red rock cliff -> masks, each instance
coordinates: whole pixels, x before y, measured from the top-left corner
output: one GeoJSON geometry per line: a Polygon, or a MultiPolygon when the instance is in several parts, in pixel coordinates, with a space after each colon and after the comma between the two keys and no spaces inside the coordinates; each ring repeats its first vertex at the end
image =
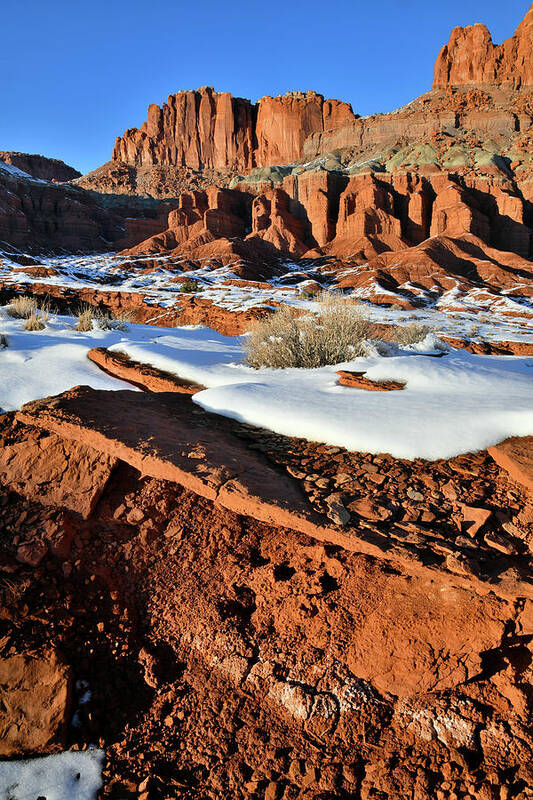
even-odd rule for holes
{"type": "Polygon", "coordinates": [[[454,28],[448,44],[441,49],[435,67],[433,89],[472,84],[495,83],[506,85],[515,89],[533,85],[533,5],[513,36],[499,45],[495,45],[486,26],[478,23],[472,26],[454,28]]]}
{"type": "Polygon", "coordinates": [[[303,156],[303,142],[309,135],[347,125],[355,119],[350,105],[336,100],[326,100],[315,92],[291,93],[277,97],[264,97],[255,105],[248,100],[233,97],[227,93],[217,93],[210,87],[204,87],[196,91],[184,91],[170,96],[162,106],[153,105],[149,107],[147,120],[140,129],[132,128],[116,140],[112,159],[140,166],[157,164],[214,169],[248,170],[256,166],[290,162],[303,156]]]}

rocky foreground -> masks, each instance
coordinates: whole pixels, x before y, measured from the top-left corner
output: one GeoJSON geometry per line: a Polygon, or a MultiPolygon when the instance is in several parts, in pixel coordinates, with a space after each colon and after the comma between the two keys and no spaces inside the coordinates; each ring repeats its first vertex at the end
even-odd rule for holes
{"type": "MultiPolygon", "coordinates": [[[[257,104],[206,88],[174,94],[162,106],[150,105],[146,122],[117,138],[110,161],[84,177],[62,162],[24,153],[0,152],[0,304],[26,293],[36,298],[34,328],[2,311],[0,345],[7,413],[0,413],[0,800],[19,800],[11,780],[23,758],[66,752],[74,782],[88,769],[94,800],[103,763],[101,798],[152,800],[526,800],[533,797],[532,681],[533,677],[533,437],[512,438],[478,452],[432,461],[358,452],[287,436],[210,413],[193,400],[210,368],[180,377],[134,359],[160,356],[157,326],[209,325],[210,350],[217,333],[233,337],[286,304],[298,315],[313,312],[320,292],[333,289],[359,304],[386,346],[398,325],[426,326],[445,340],[438,359],[449,345],[483,355],[531,357],[533,350],[533,6],[510,39],[497,46],[484,25],[456,28],[437,57],[433,89],[395,112],[361,117],[347,104],[309,92],[262,98],[257,104]],[[128,355],[127,320],[150,324],[128,355]],[[85,329],[55,312],[79,313],[95,318],[85,329]]],[[[332,405],[339,389],[365,396],[407,397],[405,381],[344,368],[328,377],[332,405]]],[[[414,423],[431,440],[442,405],[432,399],[425,390],[427,416],[414,423]]],[[[526,400],[498,405],[514,421],[529,418],[526,400]]],[[[455,435],[470,436],[462,404],[453,422],[455,435]]],[[[41,778],[35,800],[54,800],[41,778]]],[[[218,397],[221,414],[241,408],[218,397]]],[[[465,399],[476,379],[464,372],[465,399]]],[[[183,338],[178,359],[193,346],[183,338]]],[[[495,401],[480,399],[479,415],[495,401]]]]}
{"type": "Polygon", "coordinates": [[[198,387],[128,363],[127,376],[119,359],[93,356],[109,371],[156,392],[96,391],[83,386],[0,417],[1,541],[0,696],[6,710],[0,721],[0,755],[35,754],[98,743],[106,752],[102,797],[205,798],[527,798],[533,788],[530,706],[533,591],[533,439],[515,439],[484,452],[431,463],[368,455],[283,437],[208,414],[190,401],[198,387]]]}

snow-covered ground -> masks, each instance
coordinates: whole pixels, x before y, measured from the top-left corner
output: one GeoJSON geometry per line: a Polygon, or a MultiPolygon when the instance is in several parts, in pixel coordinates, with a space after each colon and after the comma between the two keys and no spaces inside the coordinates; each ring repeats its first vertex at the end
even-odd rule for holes
{"type": "Polygon", "coordinates": [[[194,396],[194,401],[205,409],[284,434],[297,436],[355,450],[390,453],[398,457],[435,459],[481,449],[512,435],[533,435],[533,357],[478,356],[456,349],[441,358],[431,357],[436,339],[431,335],[416,347],[384,357],[376,354],[340,365],[315,369],[255,370],[246,365],[242,337],[226,337],[205,327],[157,328],[146,325],[128,325],[124,331],[94,330],[84,334],[73,329],[73,318],[51,317],[43,331],[25,332],[23,321],[13,319],[0,309],[0,333],[7,335],[8,347],[0,350],[0,407],[6,410],[18,408],[23,402],[63,391],[81,383],[108,390],[130,386],[103,373],[86,358],[87,351],[94,346],[104,346],[208,387],[194,396]],[[339,385],[336,370],[342,368],[365,372],[370,379],[390,379],[407,383],[403,391],[373,393],[339,385]]]}
{"type": "Polygon", "coordinates": [[[0,800],[36,800],[41,797],[47,800],[96,800],[97,794],[102,785],[101,775],[104,756],[103,750],[90,749],[82,752],[65,752],[53,755],[25,760],[9,761],[0,761],[0,800]]]}
{"type": "MultiPolygon", "coordinates": [[[[99,389],[111,389],[124,388],[124,384],[108,376],[87,359],[88,349],[99,346],[109,347],[124,338],[124,332],[95,329],[87,333],[74,331],[75,320],[71,317],[50,316],[44,330],[33,332],[24,330],[24,320],[14,319],[8,316],[5,309],[0,308],[0,333],[7,338],[8,346],[0,349],[0,409],[5,411],[17,409],[26,402],[62,392],[76,385],[87,384],[99,389]]],[[[135,326],[138,330],[137,336],[142,336],[142,329],[146,328],[147,335],[153,335],[157,329],[149,326],[135,326]]]]}
{"type": "MultiPolygon", "coordinates": [[[[167,256],[150,256],[131,258],[114,253],[94,255],[41,256],[37,260],[39,264],[58,273],[44,277],[25,272],[14,256],[0,248],[0,285],[23,285],[30,293],[33,283],[76,291],[84,288],[142,294],[146,305],[155,310],[152,319],[164,324],[165,318],[183,295],[180,280],[194,281],[199,286],[198,295],[229,311],[244,311],[262,306],[271,307],[283,304],[310,310],[316,308],[316,302],[305,295],[307,286],[300,272],[301,266],[289,261],[284,266],[286,273],[270,280],[271,287],[233,285],[227,281],[239,280],[238,263],[221,267],[208,260],[193,269],[186,259],[167,256]]],[[[425,305],[415,311],[373,305],[368,300],[374,293],[389,295],[393,306],[398,296],[374,285],[349,291],[348,295],[364,304],[365,313],[376,323],[407,324],[413,319],[430,325],[442,335],[478,338],[491,341],[531,341],[533,336],[533,301],[513,296],[509,291],[495,296],[484,290],[472,289],[466,293],[457,285],[440,296],[407,283],[400,287],[418,296],[425,305]]],[[[345,277],[359,268],[347,267],[344,271],[333,273],[325,269],[320,272],[310,272],[309,276],[326,288],[336,278],[345,277]]]]}

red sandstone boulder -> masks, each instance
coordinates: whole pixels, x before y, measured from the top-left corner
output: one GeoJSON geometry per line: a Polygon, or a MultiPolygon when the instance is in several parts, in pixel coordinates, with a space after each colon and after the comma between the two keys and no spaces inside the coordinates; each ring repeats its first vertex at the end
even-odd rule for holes
{"type": "Polygon", "coordinates": [[[7,757],[54,752],[64,748],[67,722],[71,703],[71,670],[55,650],[39,653],[26,653],[0,658],[0,757],[7,757]]]}
{"type": "Polygon", "coordinates": [[[342,385],[370,391],[386,391],[401,390],[405,388],[405,384],[394,381],[374,381],[364,377],[365,372],[357,372],[342,370],[336,371],[339,376],[339,383],[342,385]]]}
{"type": "Polygon", "coordinates": [[[511,478],[524,486],[533,496],[533,437],[523,437],[521,438],[511,438],[497,445],[488,448],[489,452],[499,466],[506,470],[511,478]]]}

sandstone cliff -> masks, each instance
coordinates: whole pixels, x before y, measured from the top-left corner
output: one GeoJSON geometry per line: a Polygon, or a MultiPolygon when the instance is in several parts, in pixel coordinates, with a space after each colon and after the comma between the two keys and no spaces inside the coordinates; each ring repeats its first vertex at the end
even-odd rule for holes
{"type": "Polygon", "coordinates": [[[479,23],[465,28],[457,27],[452,31],[449,43],[443,47],[439,54],[435,67],[434,88],[443,88],[468,84],[497,84],[510,86],[514,89],[533,85],[533,5],[513,36],[500,45],[495,45],[486,26],[479,23]]]}
{"type": "Polygon", "coordinates": [[[42,180],[63,182],[72,180],[80,177],[81,173],[72,167],[57,159],[48,158],[41,155],[9,151],[0,151],[0,161],[10,164],[25,172],[34,178],[42,180]]]}
{"type": "Polygon", "coordinates": [[[305,139],[311,134],[337,128],[352,121],[354,117],[350,105],[336,100],[326,100],[314,92],[299,92],[277,97],[264,97],[254,105],[248,100],[233,97],[228,93],[217,93],[210,87],[204,87],[196,91],[183,91],[170,96],[162,106],[153,105],[149,107],[147,120],[140,129],[133,128],[117,139],[113,153],[113,160],[140,166],[159,164],[196,169],[231,169],[245,172],[256,166],[290,162],[301,157],[305,139]]]}

